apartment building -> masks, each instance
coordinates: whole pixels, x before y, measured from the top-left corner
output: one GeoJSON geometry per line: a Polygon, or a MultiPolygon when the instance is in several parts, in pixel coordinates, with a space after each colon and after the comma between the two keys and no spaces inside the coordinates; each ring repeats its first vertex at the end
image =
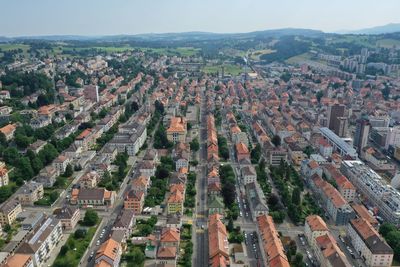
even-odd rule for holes
{"type": "Polygon", "coordinates": [[[176,143],[177,142],[185,142],[187,133],[187,123],[185,118],[181,117],[172,117],[168,128],[167,131],[167,139],[172,142],[176,143]]]}
{"type": "Polygon", "coordinates": [[[325,222],[320,216],[316,215],[311,215],[306,218],[304,232],[307,239],[312,248],[315,248],[316,245],[315,240],[318,237],[326,234],[330,232],[325,222]]]}
{"type": "Polygon", "coordinates": [[[18,215],[22,212],[22,208],[20,203],[16,200],[14,199],[10,199],[12,200],[7,201],[0,206],[0,224],[3,225],[9,224],[11,225],[16,219],[18,215]]]}

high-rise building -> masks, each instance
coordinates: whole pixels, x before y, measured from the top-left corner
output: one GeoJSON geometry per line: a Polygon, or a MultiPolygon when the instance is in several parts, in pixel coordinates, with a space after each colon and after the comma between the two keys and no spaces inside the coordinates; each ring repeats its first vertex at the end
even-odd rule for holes
{"type": "Polygon", "coordinates": [[[354,146],[357,150],[358,153],[360,153],[362,149],[366,146],[367,146],[368,138],[371,126],[369,120],[364,118],[363,118],[356,121],[356,129],[354,139],[354,146]]]}
{"type": "Polygon", "coordinates": [[[334,133],[340,137],[344,137],[345,134],[347,130],[347,119],[345,116],[345,106],[341,104],[335,104],[331,106],[330,106],[328,110],[328,128],[334,132],[334,133]]]}

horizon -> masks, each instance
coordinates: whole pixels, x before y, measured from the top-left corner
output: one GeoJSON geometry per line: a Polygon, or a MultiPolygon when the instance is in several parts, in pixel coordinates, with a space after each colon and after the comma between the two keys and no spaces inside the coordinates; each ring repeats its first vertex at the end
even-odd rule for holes
{"type": "Polygon", "coordinates": [[[328,33],[337,33],[341,31],[351,31],[386,25],[399,22],[397,12],[400,8],[400,2],[395,0],[387,0],[384,4],[371,0],[356,0],[348,3],[344,0],[338,0],[333,3],[329,1],[305,0],[300,3],[289,0],[284,0],[279,3],[259,0],[250,1],[236,0],[220,0],[216,2],[205,0],[200,2],[194,1],[173,0],[166,2],[151,0],[145,2],[117,0],[111,4],[105,0],[89,0],[82,2],[76,0],[55,2],[50,0],[31,1],[27,0],[17,0],[2,4],[4,12],[0,19],[0,25],[8,25],[0,29],[0,36],[9,37],[50,36],[58,35],[89,36],[104,36],[150,34],[182,33],[193,32],[220,33],[243,33],[290,28],[319,30],[328,33]],[[335,19],[339,13],[341,19],[335,19]]]}

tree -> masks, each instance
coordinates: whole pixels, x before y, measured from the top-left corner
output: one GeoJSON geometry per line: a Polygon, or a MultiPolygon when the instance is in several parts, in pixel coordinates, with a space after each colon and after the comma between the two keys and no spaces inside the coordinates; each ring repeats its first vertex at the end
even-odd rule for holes
{"type": "Polygon", "coordinates": [[[77,229],[74,234],[75,239],[82,239],[86,236],[86,232],[87,233],[85,229],[77,229]]]}
{"type": "Polygon", "coordinates": [[[299,267],[303,266],[303,256],[302,254],[298,252],[298,254],[297,252],[293,261],[293,266],[299,267]]]}
{"type": "Polygon", "coordinates": [[[234,184],[230,182],[225,182],[227,183],[223,183],[222,189],[222,193],[224,200],[226,206],[228,207],[232,206],[233,203],[235,203],[236,192],[236,188],[234,184]]]}
{"type": "Polygon", "coordinates": [[[200,146],[199,142],[197,138],[193,139],[190,143],[190,148],[191,150],[196,152],[197,151],[199,150],[200,146]]]}
{"type": "Polygon", "coordinates": [[[25,180],[29,180],[34,176],[34,172],[32,168],[30,160],[26,157],[22,157],[19,161],[17,166],[19,170],[19,173],[25,180]]]}
{"type": "Polygon", "coordinates": [[[73,172],[73,168],[71,164],[68,164],[63,175],[64,177],[68,177],[72,176],[73,172]]]}
{"type": "Polygon", "coordinates": [[[52,191],[50,194],[49,198],[51,203],[53,203],[58,199],[59,195],[60,194],[56,191],[52,191]]]}
{"type": "Polygon", "coordinates": [[[257,162],[260,160],[261,156],[261,148],[260,144],[257,144],[251,151],[251,160],[253,164],[259,163],[257,162]]]}
{"type": "Polygon", "coordinates": [[[312,146],[309,145],[305,147],[303,152],[304,152],[309,158],[311,154],[314,153],[314,150],[312,146]]]}
{"type": "Polygon", "coordinates": [[[317,100],[320,104],[321,99],[323,96],[323,92],[322,91],[318,91],[316,95],[317,100]]]}
{"type": "Polygon", "coordinates": [[[279,135],[274,135],[271,141],[276,147],[279,147],[281,144],[281,139],[279,135]]]}
{"type": "Polygon", "coordinates": [[[14,147],[9,147],[5,149],[3,153],[3,158],[7,164],[9,164],[15,166],[17,163],[20,157],[20,156],[17,149],[14,147]]]}
{"type": "Polygon", "coordinates": [[[379,233],[384,237],[388,235],[388,233],[393,231],[397,230],[396,226],[392,224],[388,223],[384,223],[380,226],[379,231],[379,233]]]}
{"type": "Polygon", "coordinates": [[[18,147],[18,148],[23,149],[27,148],[30,144],[31,143],[31,139],[29,137],[19,134],[17,134],[14,139],[15,142],[18,147]]]}
{"type": "Polygon", "coordinates": [[[160,101],[156,100],[155,103],[155,110],[161,114],[164,114],[164,106],[160,101]]]}
{"type": "Polygon", "coordinates": [[[8,145],[7,144],[7,140],[6,137],[4,133],[0,132],[0,144],[4,146],[8,145]]]}
{"type": "Polygon", "coordinates": [[[299,205],[301,202],[301,192],[299,188],[297,187],[296,186],[293,190],[292,195],[292,203],[296,205],[299,205]]]}
{"type": "Polygon", "coordinates": [[[99,219],[98,215],[96,211],[92,209],[88,209],[85,214],[84,219],[83,221],[86,226],[92,226],[96,225],[99,219]]]}

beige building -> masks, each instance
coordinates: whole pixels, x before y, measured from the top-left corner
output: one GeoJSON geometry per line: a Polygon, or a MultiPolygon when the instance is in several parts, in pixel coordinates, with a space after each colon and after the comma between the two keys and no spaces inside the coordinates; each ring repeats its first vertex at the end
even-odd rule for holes
{"type": "Polygon", "coordinates": [[[167,139],[172,142],[185,142],[187,133],[187,123],[185,118],[181,117],[174,117],[172,118],[171,118],[169,126],[167,130],[167,139]]]}
{"type": "Polygon", "coordinates": [[[21,204],[22,205],[32,205],[37,201],[43,198],[44,192],[43,184],[32,181],[30,181],[22,186],[18,191],[17,194],[17,199],[21,204]]]}
{"type": "Polygon", "coordinates": [[[316,250],[316,246],[315,239],[318,237],[326,234],[329,233],[329,229],[324,221],[320,216],[316,215],[311,215],[306,218],[304,232],[307,239],[307,240],[313,249],[314,250],[316,250]]]}
{"type": "Polygon", "coordinates": [[[354,252],[358,253],[365,262],[368,267],[384,267],[392,265],[393,257],[393,251],[391,247],[386,243],[376,230],[368,221],[363,218],[358,218],[350,221],[347,228],[347,232],[351,240],[352,244],[356,251],[354,252]]]}
{"type": "Polygon", "coordinates": [[[22,212],[22,208],[20,203],[17,201],[13,199],[1,205],[0,210],[0,224],[2,225],[11,224],[15,221],[18,214],[22,212]]]}
{"type": "Polygon", "coordinates": [[[54,211],[54,213],[55,217],[61,221],[62,229],[65,230],[73,230],[77,224],[80,219],[80,212],[79,208],[68,206],[66,206],[61,208],[54,211]]]}

